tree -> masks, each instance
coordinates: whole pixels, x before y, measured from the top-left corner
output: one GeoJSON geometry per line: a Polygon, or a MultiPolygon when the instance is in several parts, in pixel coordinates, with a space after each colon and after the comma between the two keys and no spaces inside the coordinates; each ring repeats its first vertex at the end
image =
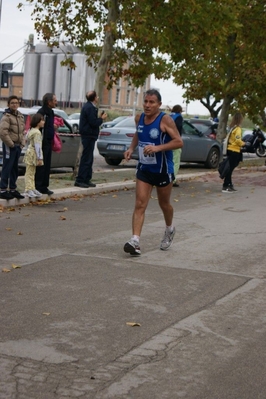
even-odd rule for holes
{"type": "MultiPolygon", "coordinates": [[[[34,5],[35,28],[50,45],[59,45],[59,40],[63,31],[64,38],[72,43],[88,56],[88,63],[96,68],[99,87],[105,84],[108,88],[122,76],[137,85],[143,84],[147,76],[154,73],[156,77],[166,79],[173,76],[175,83],[185,88],[187,100],[201,100],[213,116],[221,109],[219,129],[220,140],[225,134],[229,113],[238,108],[255,118],[263,110],[266,103],[266,93],[262,84],[265,80],[266,41],[261,40],[261,34],[266,28],[266,12],[264,3],[260,0],[229,0],[225,2],[218,0],[170,0],[134,0],[100,0],[96,2],[80,0],[24,0],[34,5]]],[[[71,58],[65,61],[71,64],[71,58]]]]}

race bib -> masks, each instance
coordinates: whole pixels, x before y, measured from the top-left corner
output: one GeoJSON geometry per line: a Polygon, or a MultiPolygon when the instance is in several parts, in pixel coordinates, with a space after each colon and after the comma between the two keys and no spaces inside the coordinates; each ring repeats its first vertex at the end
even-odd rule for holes
{"type": "Polygon", "coordinates": [[[149,143],[139,142],[138,145],[139,155],[139,159],[140,163],[145,164],[156,164],[157,162],[156,157],[156,153],[150,154],[145,155],[143,151],[145,146],[150,145],[154,145],[154,143],[149,143]]]}

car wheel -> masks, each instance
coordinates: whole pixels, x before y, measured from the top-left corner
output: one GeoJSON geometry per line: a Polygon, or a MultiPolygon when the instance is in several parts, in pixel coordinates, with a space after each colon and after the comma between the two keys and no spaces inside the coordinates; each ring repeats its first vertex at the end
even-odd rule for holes
{"type": "Polygon", "coordinates": [[[220,153],[218,149],[219,148],[213,147],[210,151],[208,155],[207,159],[205,163],[205,167],[208,168],[215,169],[218,167],[220,158],[220,153]]]}
{"type": "Polygon", "coordinates": [[[108,165],[115,166],[119,165],[121,163],[122,159],[114,159],[106,157],[105,156],[105,160],[108,165]]]}

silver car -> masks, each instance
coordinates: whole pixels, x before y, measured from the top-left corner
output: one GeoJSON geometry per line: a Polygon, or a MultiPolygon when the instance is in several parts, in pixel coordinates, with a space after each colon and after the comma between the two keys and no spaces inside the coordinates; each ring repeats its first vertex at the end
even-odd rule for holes
{"type": "MultiPolygon", "coordinates": [[[[217,140],[206,136],[187,121],[183,121],[183,126],[182,137],[184,144],[181,157],[181,162],[200,163],[204,164],[208,168],[216,169],[219,163],[222,159],[222,146],[217,140]]],[[[129,117],[111,128],[104,128],[100,130],[99,138],[97,142],[97,147],[100,154],[104,157],[107,164],[112,165],[119,165],[122,161],[124,152],[129,148],[133,136],[134,136],[136,129],[134,117],[129,117]]],[[[138,149],[136,149],[132,155],[132,159],[138,159],[138,149]]]]}

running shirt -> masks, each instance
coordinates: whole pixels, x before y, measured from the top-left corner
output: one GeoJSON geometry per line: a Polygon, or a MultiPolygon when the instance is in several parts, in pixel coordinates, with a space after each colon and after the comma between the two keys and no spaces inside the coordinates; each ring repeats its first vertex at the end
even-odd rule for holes
{"type": "Polygon", "coordinates": [[[171,141],[171,137],[166,133],[165,133],[160,130],[160,126],[161,120],[165,113],[161,112],[158,116],[152,123],[148,124],[144,124],[144,113],[141,114],[137,128],[138,137],[138,141],[139,161],[138,168],[144,171],[148,171],[154,173],[174,173],[173,154],[172,150],[162,151],[148,155],[144,155],[143,150],[145,146],[150,145],[159,145],[167,143],[171,141]]]}

